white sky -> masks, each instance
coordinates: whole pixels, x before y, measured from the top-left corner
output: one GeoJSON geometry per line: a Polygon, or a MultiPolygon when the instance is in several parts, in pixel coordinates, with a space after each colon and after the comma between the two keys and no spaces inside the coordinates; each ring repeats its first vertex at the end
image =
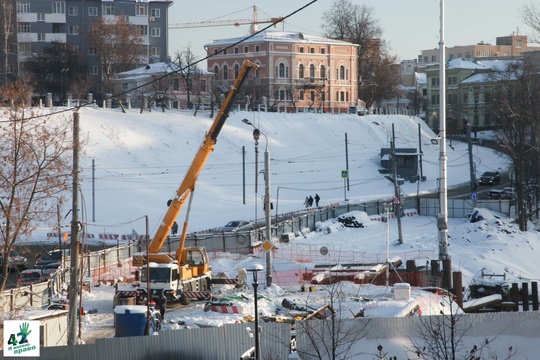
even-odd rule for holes
{"type": "MultiPolygon", "coordinates": [[[[302,209],[305,195],[319,193],[322,205],[343,201],[344,190],[340,172],[345,166],[344,136],[347,132],[351,188],[346,196],[353,202],[393,196],[393,185],[378,173],[380,147],[387,147],[394,123],[397,147],[417,147],[418,122],[422,125],[423,168],[427,181],[419,184],[405,183],[401,189],[406,195],[437,188],[439,148],[429,141],[435,135],[418,118],[403,116],[363,116],[340,114],[290,114],[233,112],[227,121],[197,183],[188,232],[218,227],[233,219],[253,219],[255,206],[254,187],[254,158],[252,128],[241,122],[246,117],[268,136],[271,159],[271,196],[280,213],[302,209]],[[242,146],[246,148],[246,204],[242,203],[242,146]],[[275,194],[280,187],[279,204],[275,194]]],[[[177,188],[212,122],[205,111],[194,118],[191,112],[156,111],[140,113],[136,109],[123,114],[118,110],[81,108],[80,124],[85,146],[80,164],[84,199],[81,203],[88,222],[88,233],[130,234],[132,229],[144,234],[144,215],[149,215],[151,237],[166,208],[165,202],[177,188]],[[91,159],[96,163],[96,222],[92,223],[91,159]]],[[[486,221],[472,224],[463,219],[449,219],[449,248],[454,270],[463,272],[463,286],[480,277],[482,269],[487,273],[507,274],[507,281],[538,281],[537,263],[540,240],[536,232],[520,233],[508,219],[497,220],[486,212],[486,221]]],[[[390,240],[390,259],[405,251],[438,255],[436,218],[420,216],[407,216],[402,219],[404,245],[394,245],[397,234],[397,222],[390,221],[388,231],[385,223],[370,221],[365,228],[340,228],[326,223],[332,230],[328,236],[319,231],[295,238],[288,244],[280,243],[274,259],[275,285],[282,271],[299,272],[325,262],[325,258],[299,263],[287,253],[317,253],[325,245],[334,259],[342,259],[354,253],[385,254],[386,238],[390,240]]],[[[103,285],[84,295],[83,306],[86,310],[97,309],[99,313],[85,316],[83,323],[83,339],[109,335],[114,331],[111,305],[114,289],[103,285]]],[[[285,297],[303,303],[324,304],[326,293],[320,286],[316,293],[298,293],[299,284],[286,287],[260,287],[260,291],[272,300],[259,302],[260,312],[271,315],[285,297]]],[[[165,324],[165,330],[178,329],[180,319],[193,327],[203,323],[216,325],[237,320],[239,316],[204,311],[202,302],[183,310],[168,311],[166,317],[175,324],[165,324]]],[[[450,186],[467,182],[469,170],[467,150],[464,144],[454,142],[448,149],[448,182],[450,186]]],[[[226,272],[232,279],[236,276],[238,267],[253,268],[254,264],[265,265],[264,257],[229,258],[224,256],[211,261],[214,272],[226,272]]],[[[487,149],[474,147],[473,151],[477,172],[508,169],[508,160],[487,149]]],[[[389,296],[384,287],[345,285],[346,300],[343,306],[358,312],[358,296],[373,298],[389,296]]],[[[376,300],[367,304],[375,316],[384,316],[396,308],[388,307],[381,311],[376,300]]],[[[511,339],[523,352],[533,348],[529,339],[511,339]]],[[[260,141],[259,169],[263,168],[265,140],[263,135],[260,141]]],[[[245,314],[253,314],[253,301],[241,302],[245,314]]],[[[35,233],[34,241],[45,241],[46,228],[35,233]]],[[[385,349],[404,349],[400,343],[387,343],[385,349]]],[[[423,305],[424,314],[438,301],[430,300],[423,305]]],[[[263,178],[260,174],[258,197],[264,194],[263,178]]],[[[258,217],[262,216],[262,205],[258,201],[258,217]]],[[[415,293],[416,301],[423,302],[419,294],[415,293]]],[[[236,292],[228,289],[222,295],[236,292]]],[[[183,211],[178,222],[183,223],[183,211]]],[[[426,263],[423,257],[417,264],[426,263]]]]}
{"type": "MultiPolygon", "coordinates": [[[[520,14],[522,8],[530,0],[477,0],[473,1],[463,0],[446,0],[445,5],[445,42],[448,47],[459,45],[475,44],[482,41],[495,44],[496,37],[511,35],[519,30],[520,35],[530,35],[530,30],[524,23],[520,14]]],[[[438,48],[440,29],[440,1],[432,0],[415,0],[411,1],[393,0],[354,0],[359,5],[365,4],[374,8],[374,14],[383,29],[383,38],[390,44],[390,53],[398,55],[399,59],[415,59],[422,49],[438,48]]],[[[202,0],[194,2],[186,2],[176,1],[170,9],[169,23],[202,22],[208,20],[252,19],[252,5],[259,7],[258,18],[263,19],[288,15],[309,2],[308,0],[296,1],[277,0],[269,2],[238,0],[231,2],[217,2],[213,0],[202,0]]],[[[244,25],[237,28],[233,26],[181,29],[169,30],[169,52],[171,56],[184,49],[191,43],[193,52],[201,58],[206,55],[203,46],[214,40],[242,36],[248,33],[250,25],[244,25]]],[[[279,26],[278,30],[309,33],[322,36],[321,15],[331,7],[332,2],[328,0],[319,0],[279,26]]],[[[269,24],[259,24],[260,28],[269,24]]]]}

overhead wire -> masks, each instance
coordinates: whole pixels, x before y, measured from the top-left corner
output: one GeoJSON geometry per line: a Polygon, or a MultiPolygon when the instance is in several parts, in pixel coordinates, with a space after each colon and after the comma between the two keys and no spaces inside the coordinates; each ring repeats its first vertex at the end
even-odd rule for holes
{"type": "MultiPolygon", "coordinates": [[[[277,20],[264,27],[260,30],[241,39],[223,48],[215,54],[211,54],[205,57],[177,69],[172,69],[170,72],[155,78],[132,89],[124,91],[104,97],[105,100],[112,99],[142,88],[154,83],[159,82],[168,77],[184,71],[221,53],[226,53],[227,50],[245,42],[270,28],[305,9],[318,1],[319,0],[313,0],[285,16],[275,19],[277,20]]],[[[74,109],[66,109],[58,110],[45,114],[32,116],[19,119],[0,120],[0,123],[16,122],[45,117],[61,113],[77,111],[81,107],[92,105],[92,103],[84,103],[74,109]]]]}

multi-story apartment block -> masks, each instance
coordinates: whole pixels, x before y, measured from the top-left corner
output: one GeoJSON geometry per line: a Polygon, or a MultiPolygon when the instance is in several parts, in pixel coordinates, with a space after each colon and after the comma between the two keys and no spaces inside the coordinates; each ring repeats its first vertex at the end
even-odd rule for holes
{"type": "MultiPolygon", "coordinates": [[[[486,58],[493,59],[497,58],[504,59],[510,59],[520,57],[523,52],[533,50],[540,50],[540,47],[529,46],[527,36],[515,35],[498,37],[497,36],[495,45],[482,42],[475,45],[458,46],[448,47],[445,50],[445,61],[456,59],[465,59],[469,60],[486,58]]],[[[418,58],[418,65],[425,65],[439,62],[439,48],[422,50],[418,58]]]]}
{"type": "Polygon", "coordinates": [[[168,9],[173,2],[169,0],[150,0],[142,2],[134,0],[117,0],[113,1],[97,0],[16,0],[17,9],[15,29],[16,33],[16,46],[10,47],[10,51],[17,52],[17,63],[12,65],[14,71],[18,71],[21,64],[31,55],[39,53],[53,41],[67,44],[80,55],[89,69],[89,74],[97,77],[102,75],[96,49],[92,47],[85,34],[88,30],[88,26],[100,16],[104,16],[106,20],[111,20],[116,16],[124,16],[131,24],[138,25],[144,38],[144,45],[148,54],[147,62],[159,62],[166,61],[168,56],[168,9]]]}
{"type": "Polygon", "coordinates": [[[287,111],[305,107],[325,111],[345,111],[349,106],[358,105],[357,88],[358,84],[357,71],[357,45],[342,41],[299,33],[266,31],[256,35],[244,41],[240,38],[217,40],[205,46],[209,57],[207,61],[208,71],[214,73],[213,88],[223,85],[227,86],[233,83],[244,60],[247,59],[260,65],[260,70],[255,72],[254,78],[247,80],[244,86],[244,92],[252,97],[249,102],[254,106],[261,104],[287,111]]]}

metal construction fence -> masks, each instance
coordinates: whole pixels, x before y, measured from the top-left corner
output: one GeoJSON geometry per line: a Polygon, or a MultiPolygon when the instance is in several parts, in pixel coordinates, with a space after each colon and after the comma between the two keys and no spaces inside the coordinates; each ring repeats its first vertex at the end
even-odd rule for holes
{"type": "MultiPolygon", "coordinates": [[[[352,211],[364,211],[375,219],[385,222],[385,207],[393,202],[391,197],[362,203],[333,204],[284,214],[278,214],[272,217],[272,237],[281,240],[283,236],[292,233],[298,235],[305,231],[314,231],[318,222],[326,221],[352,211]]],[[[132,255],[145,249],[144,239],[99,250],[85,253],[82,262],[84,280],[94,284],[102,283],[129,282],[133,281],[136,268],[132,266],[131,259],[132,255]]],[[[293,285],[301,282],[302,263],[311,262],[319,262],[323,264],[343,262],[380,263],[386,260],[386,253],[368,253],[360,251],[342,251],[331,244],[326,245],[329,249],[328,255],[320,255],[320,245],[314,246],[287,244],[281,244],[280,251],[273,254],[275,259],[299,263],[298,269],[285,271],[280,274],[275,272],[273,276],[277,285],[293,285]]],[[[264,258],[265,254],[260,245],[264,239],[265,227],[261,227],[248,232],[233,232],[227,233],[210,231],[188,234],[185,246],[205,247],[210,257],[215,258],[227,256],[237,258],[248,255],[264,258]]],[[[63,284],[68,280],[69,274],[64,272],[40,286],[35,285],[31,288],[26,286],[8,290],[0,295],[4,311],[12,311],[27,304],[34,306],[47,306],[51,294],[61,293],[63,284]],[[41,292],[41,286],[46,288],[41,292]]],[[[402,199],[402,211],[427,216],[436,216],[439,212],[439,198],[428,198],[406,197],[402,199]]],[[[448,218],[466,218],[475,206],[472,200],[448,199],[448,218]]],[[[509,215],[513,214],[512,202],[508,200],[477,200],[476,206],[485,208],[509,215]]],[[[403,260],[426,260],[433,259],[437,256],[434,250],[427,251],[414,251],[392,252],[390,256],[398,256],[403,260]]],[[[177,249],[179,242],[179,236],[169,236],[160,251],[171,252],[177,249]]],[[[66,269],[70,269],[70,258],[66,257],[66,269]]]]}

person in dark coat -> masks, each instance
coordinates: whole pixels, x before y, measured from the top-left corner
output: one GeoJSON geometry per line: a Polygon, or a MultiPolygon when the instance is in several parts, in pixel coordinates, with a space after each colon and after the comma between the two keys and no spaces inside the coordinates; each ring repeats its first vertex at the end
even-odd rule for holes
{"type": "Polygon", "coordinates": [[[178,231],[178,225],[176,221],[175,221],[172,226],[172,235],[176,235],[178,231]]]}
{"type": "Polygon", "coordinates": [[[162,291],[159,296],[156,300],[156,307],[159,309],[161,316],[162,321],[164,318],[167,300],[162,291]]]}
{"type": "Polygon", "coordinates": [[[319,204],[320,198],[318,194],[316,194],[314,198],[316,206],[317,207],[319,207],[319,204]]]}
{"type": "Polygon", "coordinates": [[[306,208],[306,210],[309,206],[309,197],[306,196],[304,203],[304,204],[306,208]]]}
{"type": "Polygon", "coordinates": [[[312,207],[313,203],[313,197],[311,196],[309,196],[308,203],[309,207],[312,207]]]}

